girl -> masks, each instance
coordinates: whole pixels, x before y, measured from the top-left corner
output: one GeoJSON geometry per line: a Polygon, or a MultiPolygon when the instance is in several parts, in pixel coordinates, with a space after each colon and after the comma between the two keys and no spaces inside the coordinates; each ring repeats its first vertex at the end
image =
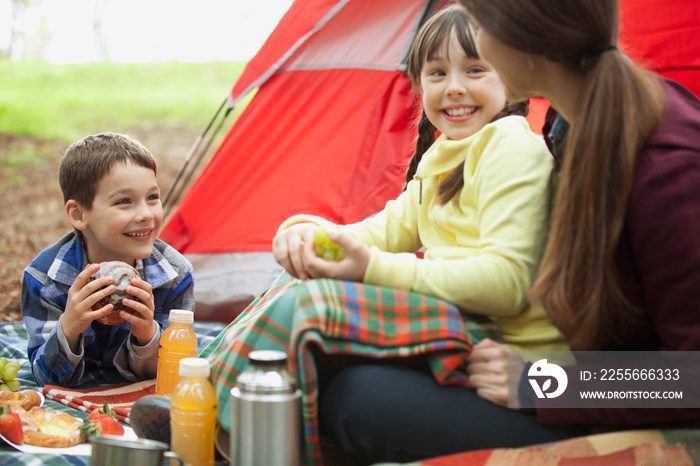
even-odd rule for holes
{"type": "Polygon", "coordinates": [[[356,224],[339,227],[318,217],[298,215],[284,221],[273,241],[274,258],[293,276],[300,278],[332,278],[400,289],[438,297],[455,305],[464,312],[487,315],[497,323],[506,342],[516,349],[563,349],[559,337],[539,306],[528,306],[527,295],[539,263],[548,216],[550,175],[554,163],[541,138],[530,131],[523,113],[527,113],[527,104],[507,104],[504,87],[491,65],[479,57],[474,42],[475,31],[462,8],[456,5],[440,11],[422,28],[415,40],[408,62],[408,72],[423,101],[423,110],[416,152],[410,162],[405,192],[373,218],[356,224]],[[348,255],[340,262],[326,261],[314,254],[313,232],[320,226],[327,227],[329,238],[344,247],[348,255]],[[413,254],[425,247],[424,260],[413,254]],[[436,127],[442,134],[433,144],[436,127]]]}
{"type": "MultiPolygon", "coordinates": [[[[337,227],[317,217],[295,216],[283,223],[272,245],[276,259],[290,274],[302,279],[323,277],[356,281],[435,296],[456,305],[463,313],[486,315],[497,323],[506,344],[517,350],[565,350],[540,306],[528,304],[527,295],[538,267],[548,217],[550,177],[553,161],[540,138],[531,132],[519,106],[507,103],[504,86],[492,66],[478,55],[475,45],[475,29],[462,8],[453,5],[436,14],[418,33],[408,59],[408,72],[423,101],[424,114],[419,126],[418,148],[410,164],[405,192],[375,217],[353,225],[337,227]],[[327,227],[329,237],[348,252],[340,263],[315,257],[312,235],[318,224],[327,227]],[[423,260],[413,253],[422,247],[425,251],[423,260]],[[434,142],[436,127],[443,134],[434,142]]],[[[360,363],[344,369],[331,378],[320,402],[321,425],[350,459],[359,464],[386,461],[408,461],[494,445],[492,438],[503,438],[503,427],[499,423],[496,437],[490,419],[497,418],[513,421],[510,429],[519,433],[509,441],[521,445],[551,441],[585,433],[581,428],[533,431],[534,416],[517,418],[507,411],[478,398],[474,391],[439,385],[429,373],[409,367],[360,363]],[[480,419],[476,430],[474,419],[480,419]]]]}
{"type": "MultiPolygon", "coordinates": [[[[282,349],[290,353],[290,367],[313,357],[319,374],[321,427],[356,461],[411,460],[465,449],[461,435],[446,442],[434,435],[433,425],[424,424],[424,414],[436,410],[445,415],[457,415],[452,427],[458,432],[478,415],[484,418],[494,415],[485,411],[455,411],[455,406],[442,402],[451,395],[473,399],[492,410],[508,411],[480,399],[465,387],[444,387],[436,379],[445,382],[432,362],[458,341],[467,342],[456,361],[461,364],[472,343],[490,334],[518,350],[564,350],[566,346],[540,306],[530,306],[527,296],[539,264],[548,219],[550,182],[553,160],[542,138],[531,132],[522,114],[527,105],[507,105],[504,87],[491,65],[477,55],[474,40],[475,30],[462,8],[454,5],[436,14],[419,32],[409,58],[408,71],[423,100],[424,113],[420,139],[404,193],[373,218],[351,225],[337,226],[319,217],[300,215],[286,220],[273,241],[274,258],[296,279],[274,283],[202,353],[213,360],[213,380],[219,396],[219,422],[229,419],[228,392],[238,373],[246,367],[245,355],[252,349],[282,349]],[[341,261],[327,261],[315,255],[313,233],[320,225],[328,228],[328,236],[347,251],[341,261]],[[357,382],[371,384],[382,404],[374,404],[374,394],[363,399],[349,396],[336,388],[352,387],[357,382]],[[468,333],[436,342],[431,336],[453,326],[446,323],[450,315],[456,316],[455,325],[468,333]],[[374,456],[373,451],[353,451],[353,445],[373,445],[396,454],[374,456]],[[408,386],[395,390],[388,385],[398,372],[406,374],[408,386]],[[313,346],[298,351],[299,341],[312,338],[313,346]],[[412,410],[406,411],[403,394],[411,394],[412,410]],[[412,396],[429,386],[435,396],[412,396]],[[488,331],[492,322],[475,315],[492,318],[501,332],[488,331]],[[322,338],[339,329],[348,329],[340,337],[322,338]],[[389,364],[368,363],[380,358],[389,364]],[[434,374],[425,370],[426,360],[434,374]],[[435,128],[442,133],[435,141],[435,128]],[[395,417],[398,411],[410,417],[395,417]],[[423,259],[415,254],[423,248],[423,259]]],[[[305,462],[313,463],[318,454],[310,448],[317,426],[307,420],[316,414],[313,395],[305,390],[305,462]]],[[[546,441],[572,435],[566,430],[528,438],[528,441],[546,441]]],[[[309,375],[300,369],[299,378],[309,375]]]]}

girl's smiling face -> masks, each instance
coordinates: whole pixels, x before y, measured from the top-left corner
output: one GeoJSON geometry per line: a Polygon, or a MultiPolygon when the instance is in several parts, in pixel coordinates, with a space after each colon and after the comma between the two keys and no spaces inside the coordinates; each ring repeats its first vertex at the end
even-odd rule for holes
{"type": "Polygon", "coordinates": [[[127,162],[115,164],[99,183],[92,209],[82,211],[83,224],[80,229],[86,239],[89,262],[98,262],[119,260],[133,265],[136,259],[144,259],[151,255],[154,242],[161,226],[163,215],[160,193],[153,170],[127,162]]]}
{"type": "Polygon", "coordinates": [[[488,123],[504,108],[506,101],[504,86],[494,68],[486,60],[468,57],[461,46],[454,30],[450,35],[449,42],[442,47],[435,56],[428,57],[421,70],[420,83],[424,110],[428,118],[438,130],[445,134],[448,139],[457,140],[471,136],[488,123]]]}

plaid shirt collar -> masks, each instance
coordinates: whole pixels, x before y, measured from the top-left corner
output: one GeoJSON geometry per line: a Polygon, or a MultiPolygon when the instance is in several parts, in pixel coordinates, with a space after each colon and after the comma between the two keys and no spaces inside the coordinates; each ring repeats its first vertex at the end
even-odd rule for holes
{"type": "MultiPolygon", "coordinates": [[[[71,286],[79,274],[87,265],[87,257],[81,235],[73,232],[73,237],[61,246],[47,274],[49,278],[59,283],[71,286]]],[[[148,281],[154,289],[159,287],[173,280],[178,277],[178,273],[155,246],[151,255],[145,259],[136,261],[135,267],[144,280],[148,276],[148,281]]]]}

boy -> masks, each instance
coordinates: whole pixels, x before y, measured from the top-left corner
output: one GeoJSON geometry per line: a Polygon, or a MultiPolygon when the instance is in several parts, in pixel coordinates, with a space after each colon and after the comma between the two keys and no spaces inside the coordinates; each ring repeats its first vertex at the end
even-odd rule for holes
{"type": "Polygon", "coordinates": [[[69,147],[60,162],[59,180],[64,199],[67,218],[74,230],[40,253],[25,270],[22,285],[21,307],[29,338],[28,352],[37,384],[77,385],[85,371],[92,372],[98,369],[116,369],[127,382],[156,377],[160,336],[171,309],[194,309],[192,266],[184,257],[157,237],[163,217],[159,188],[156,182],[156,163],[151,153],[141,144],[127,136],[113,133],[102,133],[89,136],[69,147]],[[124,305],[134,310],[134,316],[122,311],[120,315],[126,322],[111,327],[96,321],[112,311],[112,303],[93,311],[92,306],[115,290],[111,276],[89,280],[104,261],[122,261],[136,268],[142,278],[133,278],[126,291],[138,300],[124,299],[124,305]]]}

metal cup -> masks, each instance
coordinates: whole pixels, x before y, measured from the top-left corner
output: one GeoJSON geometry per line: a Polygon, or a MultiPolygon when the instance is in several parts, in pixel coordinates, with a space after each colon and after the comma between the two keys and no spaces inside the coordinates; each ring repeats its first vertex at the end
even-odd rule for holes
{"type": "Polygon", "coordinates": [[[163,464],[166,458],[173,459],[183,466],[184,462],[180,456],[172,452],[168,451],[169,446],[165,443],[141,438],[128,440],[113,436],[97,436],[89,438],[92,445],[91,466],[121,466],[154,465],[163,464]]]}

